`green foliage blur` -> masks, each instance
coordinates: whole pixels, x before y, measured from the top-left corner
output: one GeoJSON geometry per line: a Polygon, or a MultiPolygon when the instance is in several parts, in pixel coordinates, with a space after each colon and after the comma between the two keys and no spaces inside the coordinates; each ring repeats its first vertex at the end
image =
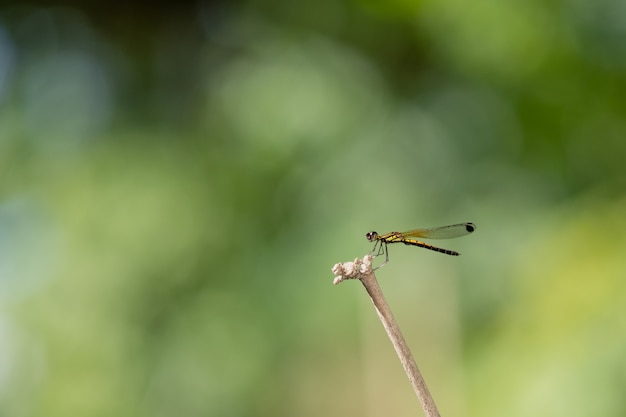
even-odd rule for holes
{"type": "Polygon", "coordinates": [[[443,416],[624,417],[626,408],[626,3],[616,0],[554,2],[477,0],[310,1],[158,2],[122,6],[76,1],[27,5],[11,1],[0,4],[0,417],[179,416],[421,416],[419,405],[362,287],[354,281],[332,287],[331,265],[363,256],[371,247],[364,234],[473,221],[478,231],[467,238],[432,243],[463,253],[458,259],[412,247],[390,247],[391,261],[377,275],[443,416]]]}

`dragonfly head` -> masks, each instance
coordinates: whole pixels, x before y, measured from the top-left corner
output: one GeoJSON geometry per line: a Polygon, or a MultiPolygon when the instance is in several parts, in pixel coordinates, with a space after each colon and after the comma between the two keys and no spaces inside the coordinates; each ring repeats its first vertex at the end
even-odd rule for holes
{"type": "Polygon", "coordinates": [[[367,241],[373,242],[377,240],[379,235],[378,234],[377,232],[373,231],[372,231],[366,234],[367,241]]]}

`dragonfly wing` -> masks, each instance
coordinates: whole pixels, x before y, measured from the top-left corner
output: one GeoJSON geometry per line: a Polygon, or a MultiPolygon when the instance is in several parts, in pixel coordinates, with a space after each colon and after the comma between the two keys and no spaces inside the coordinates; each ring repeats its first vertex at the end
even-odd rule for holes
{"type": "Polygon", "coordinates": [[[467,223],[463,223],[445,226],[422,229],[416,229],[401,233],[407,237],[414,237],[430,239],[445,239],[458,237],[468,235],[476,230],[476,225],[468,221],[467,223]]]}

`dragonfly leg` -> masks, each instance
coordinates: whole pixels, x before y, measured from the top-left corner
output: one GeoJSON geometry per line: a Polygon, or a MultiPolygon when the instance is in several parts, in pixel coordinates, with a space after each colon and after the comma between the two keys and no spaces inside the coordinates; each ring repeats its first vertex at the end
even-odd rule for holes
{"type": "Polygon", "coordinates": [[[370,254],[374,257],[376,257],[382,254],[381,248],[382,249],[380,241],[376,241],[374,246],[370,252],[370,254]]]}
{"type": "Polygon", "coordinates": [[[383,263],[372,270],[377,270],[381,268],[386,265],[389,261],[389,257],[388,252],[387,243],[383,241],[379,241],[380,244],[379,249],[379,253],[375,256],[381,255],[384,251],[386,258],[384,263],[383,263]]]}

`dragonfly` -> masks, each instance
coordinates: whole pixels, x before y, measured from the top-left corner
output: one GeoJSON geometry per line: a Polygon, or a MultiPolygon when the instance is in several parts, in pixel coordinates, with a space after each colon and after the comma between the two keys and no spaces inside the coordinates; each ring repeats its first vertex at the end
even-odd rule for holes
{"type": "Polygon", "coordinates": [[[371,252],[377,256],[385,253],[386,257],[385,263],[382,264],[381,267],[389,261],[388,245],[394,243],[403,243],[406,245],[410,245],[424,248],[452,256],[460,256],[458,252],[438,247],[421,241],[416,239],[446,239],[464,236],[473,233],[476,229],[476,225],[470,222],[438,227],[415,229],[404,232],[392,232],[380,235],[376,232],[372,231],[366,234],[367,241],[375,243],[374,247],[371,252]]]}

